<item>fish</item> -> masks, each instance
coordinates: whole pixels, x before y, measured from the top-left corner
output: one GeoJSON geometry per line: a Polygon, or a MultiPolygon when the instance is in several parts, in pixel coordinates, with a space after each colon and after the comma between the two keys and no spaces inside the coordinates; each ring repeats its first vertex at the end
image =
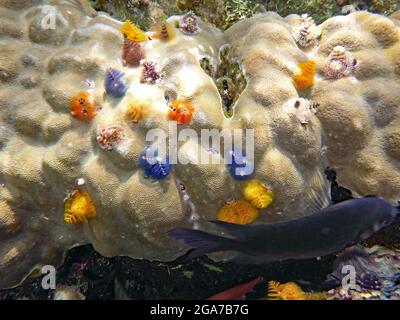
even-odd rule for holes
{"type": "Polygon", "coordinates": [[[399,214],[400,210],[381,197],[375,196],[366,196],[368,197],[347,200],[319,210],[317,213],[293,220],[269,224],[249,225],[241,225],[217,221],[210,221],[231,236],[229,237],[221,236],[203,231],[184,228],[176,228],[169,231],[171,237],[178,240],[182,240],[189,246],[193,248],[188,255],[189,258],[195,257],[214,252],[233,251],[239,253],[233,258],[233,262],[248,264],[258,264],[289,260],[299,260],[318,257],[338,252],[347,247],[352,246],[366,239],[379,230],[391,224],[399,214]]]}
{"type": "Polygon", "coordinates": [[[293,82],[295,86],[298,90],[306,90],[312,86],[314,85],[314,79],[315,75],[316,65],[315,61],[310,61],[302,62],[297,65],[300,70],[300,73],[296,74],[292,77],[293,82]]]}
{"type": "Polygon", "coordinates": [[[249,282],[235,286],[229,289],[211,296],[211,297],[207,298],[207,300],[237,300],[243,297],[250,292],[253,291],[254,287],[263,282],[264,281],[263,277],[259,276],[249,282]]]}
{"type": "Polygon", "coordinates": [[[124,75],[124,73],[120,71],[115,69],[110,68],[106,71],[105,80],[105,87],[106,93],[117,98],[124,96],[128,88],[127,87],[122,79],[124,75]]]}

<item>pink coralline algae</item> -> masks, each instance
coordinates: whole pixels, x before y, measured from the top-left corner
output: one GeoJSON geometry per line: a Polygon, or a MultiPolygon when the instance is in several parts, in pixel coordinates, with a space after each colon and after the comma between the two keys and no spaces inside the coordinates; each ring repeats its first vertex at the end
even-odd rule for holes
{"type": "Polygon", "coordinates": [[[118,126],[113,126],[100,130],[100,131],[96,139],[100,146],[103,150],[109,151],[113,150],[113,148],[125,138],[124,129],[118,126]]]}
{"type": "Polygon", "coordinates": [[[179,24],[180,30],[184,33],[188,35],[192,35],[198,33],[200,30],[197,17],[193,12],[189,12],[182,17],[179,24]]]}
{"type": "Polygon", "coordinates": [[[338,79],[347,76],[353,72],[357,66],[357,61],[350,52],[345,49],[344,47],[340,46],[336,46],[328,57],[328,61],[327,66],[325,72],[326,76],[330,79],[338,79]]]}
{"type": "Polygon", "coordinates": [[[155,85],[162,77],[158,69],[158,65],[154,62],[150,61],[144,61],[142,65],[143,69],[142,70],[141,82],[144,83],[155,85]]]}

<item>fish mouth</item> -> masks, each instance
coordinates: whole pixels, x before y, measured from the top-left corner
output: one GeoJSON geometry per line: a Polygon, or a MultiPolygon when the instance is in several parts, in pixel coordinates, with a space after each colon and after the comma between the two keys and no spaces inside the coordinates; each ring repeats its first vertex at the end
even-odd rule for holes
{"type": "Polygon", "coordinates": [[[374,223],[371,227],[364,231],[360,236],[361,241],[363,241],[367,239],[377,232],[384,228],[388,226],[392,223],[393,219],[388,219],[390,220],[385,219],[374,223]]]}
{"type": "Polygon", "coordinates": [[[380,221],[373,224],[373,228],[374,232],[376,232],[392,224],[396,217],[396,215],[392,215],[389,219],[384,219],[380,221]]]}

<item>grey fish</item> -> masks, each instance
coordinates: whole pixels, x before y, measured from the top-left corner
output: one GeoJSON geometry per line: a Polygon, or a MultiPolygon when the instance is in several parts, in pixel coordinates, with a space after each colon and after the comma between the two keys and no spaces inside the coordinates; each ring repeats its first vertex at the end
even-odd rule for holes
{"type": "Polygon", "coordinates": [[[188,257],[196,257],[208,253],[226,251],[234,251],[240,253],[233,260],[237,262],[253,264],[289,260],[298,260],[323,256],[340,251],[346,247],[354,245],[366,239],[379,230],[391,224],[399,213],[399,208],[392,205],[381,197],[370,196],[368,197],[348,200],[323,209],[312,215],[289,221],[269,224],[264,224],[249,226],[234,224],[218,221],[211,221],[230,235],[230,237],[225,237],[202,231],[184,228],[177,228],[170,231],[169,235],[175,239],[182,240],[193,249],[188,253],[188,257]]]}

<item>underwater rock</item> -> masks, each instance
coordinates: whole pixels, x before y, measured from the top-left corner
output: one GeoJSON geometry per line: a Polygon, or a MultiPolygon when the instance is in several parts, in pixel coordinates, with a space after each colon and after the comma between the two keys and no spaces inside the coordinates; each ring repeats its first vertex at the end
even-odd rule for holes
{"type": "MultiPolygon", "coordinates": [[[[177,30],[174,38],[166,41],[144,39],[140,43],[148,60],[158,63],[164,76],[159,86],[141,82],[141,67],[129,68],[122,65],[121,56],[124,38],[120,30],[123,24],[102,13],[90,17],[75,0],[42,0],[41,4],[52,4],[58,12],[57,29],[41,30],[42,10],[36,2],[6,2],[7,10],[0,11],[0,18],[21,22],[20,30],[2,29],[3,48],[6,55],[0,59],[0,98],[1,128],[7,128],[5,139],[1,133],[0,202],[2,211],[0,217],[1,240],[0,253],[0,288],[15,285],[37,264],[59,264],[66,249],[79,243],[92,243],[102,255],[112,256],[124,254],[133,257],[171,261],[186,250],[182,244],[169,238],[166,231],[179,227],[192,227],[194,223],[181,200],[181,193],[175,185],[175,178],[184,184],[199,217],[196,223],[215,218],[218,211],[233,195],[240,196],[244,182],[236,179],[225,165],[178,163],[164,179],[146,179],[140,166],[140,157],[146,145],[145,137],[150,128],[168,130],[168,101],[187,100],[196,108],[190,121],[184,124],[200,135],[202,129],[254,129],[254,178],[268,183],[274,193],[274,201],[266,208],[262,208],[257,223],[273,222],[310,214],[307,209],[315,194],[324,193],[322,172],[328,160],[340,173],[340,183],[360,194],[379,194],[394,202],[400,195],[400,173],[396,165],[399,141],[395,125],[399,121],[400,90],[388,90],[387,86],[398,83],[400,74],[398,22],[382,16],[361,12],[330,19],[316,27],[322,32],[318,44],[308,53],[296,44],[292,31],[300,16],[279,17],[276,13],[259,14],[234,25],[224,33],[198,19],[201,32],[188,36],[177,30]],[[222,44],[229,44],[229,58],[242,70],[248,84],[237,98],[232,119],[224,117],[218,88],[199,63],[204,57],[215,70],[222,44]],[[317,76],[322,74],[330,53],[338,45],[345,47],[361,64],[350,77],[328,80],[317,77],[307,93],[298,92],[291,81],[299,62],[315,60],[317,76]],[[75,186],[77,178],[83,178],[87,191],[96,207],[96,216],[80,224],[67,225],[64,221],[64,198],[75,186]],[[83,83],[87,78],[93,81],[93,105],[100,107],[90,122],[76,121],[70,114],[70,100],[80,92],[89,90],[83,83]],[[320,105],[317,114],[310,117],[306,126],[291,120],[282,108],[286,100],[299,98],[299,94],[320,105]],[[126,144],[108,153],[100,149],[96,140],[98,130],[115,126],[124,128],[126,144]],[[145,101],[150,113],[140,119],[127,117],[127,107],[132,100],[145,101]],[[123,80],[110,77],[109,68],[125,73],[123,80]],[[371,115],[379,116],[379,109],[386,121],[374,122],[371,115]],[[41,79],[32,86],[21,79],[41,79]],[[105,89],[120,99],[104,96],[105,89]]],[[[180,142],[183,157],[189,160],[194,150],[223,159],[223,155],[200,146],[200,142],[180,142]]],[[[174,28],[181,17],[175,16],[166,21],[174,28]]]]}
{"type": "Polygon", "coordinates": [[[54,297],[53,300],[85,300],[85,296],[81,293],[80,293],[79,289],[71,286],[61,285],[59,287],[58,285],[54,293],[54,297]]]}

